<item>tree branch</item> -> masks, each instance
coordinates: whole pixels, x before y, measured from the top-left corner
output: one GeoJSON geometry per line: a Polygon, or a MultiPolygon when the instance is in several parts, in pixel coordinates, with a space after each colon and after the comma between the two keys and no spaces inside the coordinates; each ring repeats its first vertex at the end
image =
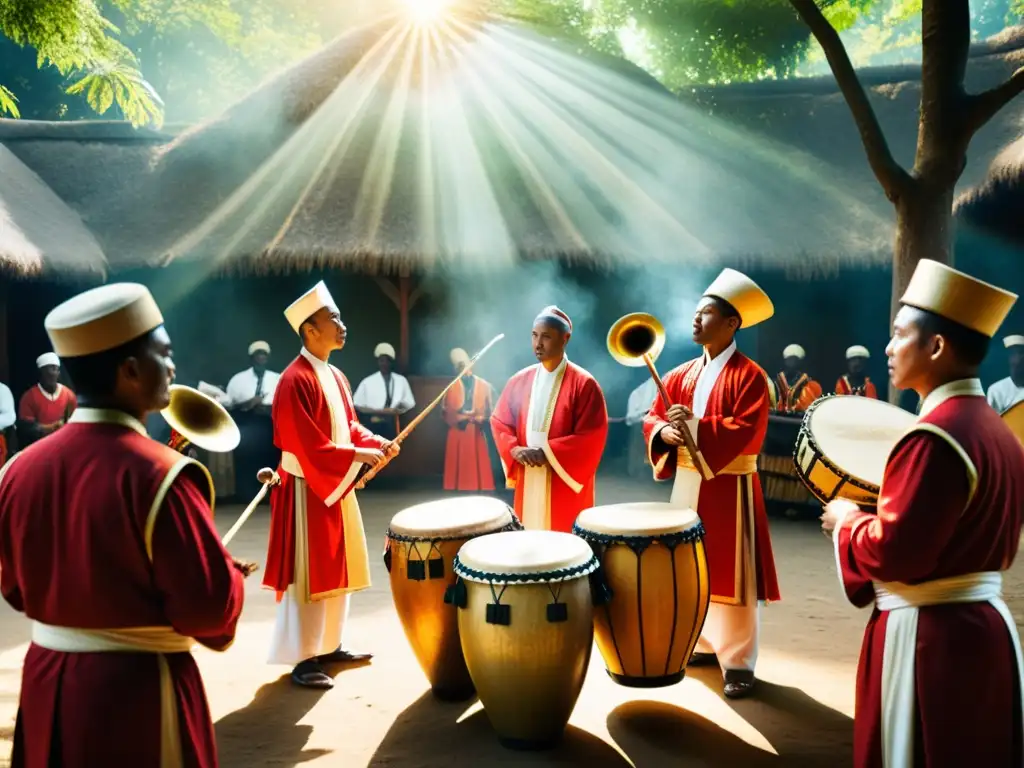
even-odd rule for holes
{"type": "Polygon", "coordinates": [[[1013,99],[1024,91],[1024,67],[1021,67],[1006,81],[1000,85],[987,91],[970,96],[968,108],[968,129],[972,134],[976,132],[990,120],[1013,99]]]}
{"type": "Polygon", "coordinates": [[[895,161],[877,117],[857,76],[848,54],[836,30],[828,21],[814,0],[790,0],[791,4],[822,47],[838,85],[852,113],[862,139],[870,166],[890,201],[895,202],[905,188],[912,184],[911,176],[895,161]]]}

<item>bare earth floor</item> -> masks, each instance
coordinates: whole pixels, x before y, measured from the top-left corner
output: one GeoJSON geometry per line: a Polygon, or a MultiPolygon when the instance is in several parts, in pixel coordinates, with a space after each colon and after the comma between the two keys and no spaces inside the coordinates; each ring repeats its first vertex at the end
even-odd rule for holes
{"type": "MultiPolygon", "coordinates": [[[[443,704],[433,700],[395,614],[385,571],[379,555],[388,521],[401,508],[440,496],[433,492],[375,492],[361,495],[373,568],[374,587],[355,596],[345,644],[377,654],[372,664],[338,672],[336,689],[325,693],[297,689],[288,682],[288,669],[264,663],[275,610],[274,595],[260,588],[259,573],[248,582],[246,607],[235,645],[223,655],[197,650],[215,719],[223,767],[306,766],[433,768],[443,766],[673,766],[840,766],[850,764],[855,669],[866,612],[845,604],[836,580],[831,545],[813,522],[773,520],[772,535],[784,599],[762,610],[762,641],[757,673],[761,681],[756,699],[730,703],[721,698],[718,670],[692,670],[680,685],[649,691],[618,687],[607,677],[597,651],[562,747],[547,753],[512,753],[499,746],[479,703],[443,704]]],[[[5,605],[0,610],[0,750],[0,765],[7,764],[29,624],[5,605]]],[[[668,487],[606,479],[598,486],[601,503],[665,499],[668,487]]],[[[235,555],[264,561],[269,514],[263,509],[252,518],[231,546],[235,555]]],[[[1008,602],[1016,617],[1024,616],[1024,569],[1019,560],[1004,585],[1008,602]]],[[[216,517],[222,533],[232,524],[240,508],[224,508],[216,517]]]]}

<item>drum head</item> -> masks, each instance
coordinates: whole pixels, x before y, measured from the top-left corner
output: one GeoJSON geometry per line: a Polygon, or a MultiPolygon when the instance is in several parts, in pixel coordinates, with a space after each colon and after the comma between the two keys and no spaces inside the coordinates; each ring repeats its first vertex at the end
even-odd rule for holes
{"type": "Polygon", "coordinates": [[[1024,444],[1024,401],[1023,401],[1012,406],[1002,414],[1002,418],[1021,443],[1024,444]]]}
{"type": "MultiPolygon", "coordinates": [[[[573,568],[575,577],[589,573],[588,566],[593,565],[592,571],[597,564],[589,544],[579,537],[567,533],[547,531],[514,531],[491,534],[472,539],[461,547],[456,565],[457,574],[470,580],[500,581],[504,578],[536,575],[538,580],[559,580],[551,575],[573,568]]],[[[521,581],[529,579],[516,578],[511,580],[521,581]]]]}
{"type": "Polygon", "coordinates": [[[436,538],[459,538],[491,533],[508,525],[513,516],[509,507],[498,499],[482,496],[468,496],[457,498],[432,501],[406,508],[395,515],[390,524],[390,531],[407,538],[421,538],[425,540],[436,538]]]}
{"type": "Polygon", "coordinates": [[[575,524],[585,531],[606,535],[637,536],[657,536],[683,533],[694,528],[700,524],[700,520],[696,512],[690,509],[676,507],[668,503],[648,502],[633,502],[589,508],[580,513],[575,524]]]}
{"type": "Polygon", "coordinates": [[[881,485],[888,456],[899,440],[917,420],[913,414],[886,402],[858,396],[834,396],[820,401],[807,416],[807,429],[818,449],[818,453],[844,472],[876,487],[881,485]]]}

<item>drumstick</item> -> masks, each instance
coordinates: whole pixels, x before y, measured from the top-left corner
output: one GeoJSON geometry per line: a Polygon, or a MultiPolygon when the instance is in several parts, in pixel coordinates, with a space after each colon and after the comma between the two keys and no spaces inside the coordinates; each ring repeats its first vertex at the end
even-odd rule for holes
{"type": "Polygon", "coordinates": [[[257,477],[263,485],[257,494],[242,513],[230,530],[226,533],[222,539],[222,545],[227,546],[243,525],[256,509],[265,496],[271,486],[280,483],[280,478],[275,471],[265,466],[258,472],[257,477]]]}
{"type": "MultiPolygon", "coordinates": [[[[687,424],[684,423],[680,425],[679,430],[683,440],[684,447],[689,455],[695,469],[700,473],[701,463],[698,458],[698,450],[694,439],[687,424]]],[[[666,409],[673,404],[670,398],[666,387],[658,373],[653,360],[649,353],[644,353],[643,358],[655,382],[660,394],[666,405],[666,409]]]]}
{"type": "MultiPolygon", "coordinates": [[[[503,333],[493,338],[489,343],[474,356],[470,360],[454,379],[445,387],[439,395],[400,432],[393,442],[400,445],[408,436],[445,397],[451,388],[470,372],[473,367],[491,347],[504,338],[503,333]]],[[[389,455],[375,466],[371,467],[362,475],[353,486],[354,490],[360,490],[388,464],[395,457],[389,455]]]]}

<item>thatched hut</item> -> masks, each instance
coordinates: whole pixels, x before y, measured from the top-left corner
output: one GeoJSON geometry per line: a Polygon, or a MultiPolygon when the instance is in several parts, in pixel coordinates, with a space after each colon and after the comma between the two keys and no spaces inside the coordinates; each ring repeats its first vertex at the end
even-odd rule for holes
{"type": "Polygon", "coordinates": [[[959,225],[969,230],[976,230],[1000,241],[1017,246],[1024,258],[1024,134],[1022,137],[1004,149],[993,161],[983,182],[962,194],[956,202],[955,210],[959,225]]]}

